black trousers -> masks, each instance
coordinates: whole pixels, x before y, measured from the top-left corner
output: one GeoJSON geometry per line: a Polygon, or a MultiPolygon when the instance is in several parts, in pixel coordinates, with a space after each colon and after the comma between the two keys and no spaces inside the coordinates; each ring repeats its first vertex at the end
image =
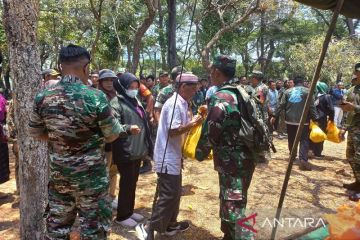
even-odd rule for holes
{"type": "MultiPolygon", "coordinates": [[[[300,141],[299,158],[300,160],[308,162],[308,152],[310,143],[309,136],[309,125],[304,125],[304,129],[303,129],[300,141]]],[[[294,144],[295,139],[297,130],[298,129],[298,125],[295,125],[287,124],[288,141],[288,145],[289,151],[290,153],[294,144]]]]}
{"type": "Polygon", "coordinates": [[[150,222],[150,229],[154,230],[161,233],[164,233],[171,223],[176,223],[179,211],[181,194],[182,192],[182,175],[173,175],[162,173],[158,173],[158,198],[155,205],[150,222]]]}
{"type": "MultiPolygon", "coordinates": [[[[321,156],[323,150],[324,142],[318,143],[313,143],[310,139],[310,148],[313,152],[315,156],[321,156]]],[[[327,118],[325,117],[326,118],[321,118],[318,120],[318,124],[321,129],[322,129],[324,133],[326,133],[327,123],[327,118]]]]}
{"type": "Polygon", "coordinates": [[[142,159],[122,163],[116,163],[118,170],[120,174],[119,189],[118,201],[117,214],[116,220],[121,221],[128,219],[132,215],[134,211],[135,201],[135,197],[136,187],[139,175],[140,164],[142,159]]]}
{"type": "MultiPolygon", "coordinates": [[[[10,178],[9,159],[9,153],[8,144],[6,143],[1,142],[1,138],[0,141],[0,184],[3,183],[7,182],[10,178]]],[[[0,134],[1,137],[1,132],[0,134]]],[[[0,130],[1,131],[1,128],[0,130]]]]}

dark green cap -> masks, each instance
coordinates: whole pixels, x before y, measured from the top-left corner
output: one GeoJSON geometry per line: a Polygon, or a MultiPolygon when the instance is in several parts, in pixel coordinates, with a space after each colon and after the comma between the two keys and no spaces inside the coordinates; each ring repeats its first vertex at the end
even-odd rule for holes
{"type": "Polygon", "coordinates": [[[223,55],[218,55],[220,56],[216,56],[213,60],[212,66],[217,68],[224,69],[236,69],[236,61],[235,59],[230,57],[231,56],[223,55]]]}

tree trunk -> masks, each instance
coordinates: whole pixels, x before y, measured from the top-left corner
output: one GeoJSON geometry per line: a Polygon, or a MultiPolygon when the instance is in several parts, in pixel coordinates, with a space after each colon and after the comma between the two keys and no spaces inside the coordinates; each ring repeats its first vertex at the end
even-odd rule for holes
{"type": "Polygon", "coordinates": [[[159,3],[158,7],[159,23],[158,21],[159,33],[159,43],[161,51],[161,63],[162,69],[166,69],[167,67],[167,61],[166,56],[167,48],[166,39],[164,31],[164,25],[163,21],[164,17],[163,11],[161,3],[161,0],[159,0],[158,3],[159,3]]]}
{"type": "Polygon", "coordinates": [[[91,55],[92,63],[96,65],[97,69],[99,67],[95,61],[95,54],[97,50],[97,44],[100,38],[101,25],[102,15],[102,7],[104,0],[99,0],[98,6],[97,10],[96,8],[93,0],[90,0],[90,4],[91,10],[93,14],[96,21],[96,35],[93,43],[92,44],[91,51],[91,55]]]}
{"type": "Polygon", "coordinates": [[[265,70],[265,42],[264,37],[266,25],[265,27],[265,12],[263,11],[261,12],[260,23],[261,21],[260,30],[260,55],[259,59],[261,67],[261,70],[264,74],[265,70]]]}
{"type": "Polygon", "coordinates": [[[28,117],[31,111],[35,94],[39,89],[41,81],[40,72],[40,57],[38,52],[37,39],[37,24],[39,9],[38,0],[3,0],[4,8],[4,24],[8,42],[11,76],[14,81],[15,87],[16,102],[15,115],[15,122],[18,127],[19,158],[20,194],[20,233],[21,239],[44,239],[44,224],[43,217],[47,196],[47,150],[45,142],[36,141],[28,135],[28,117]]]}
{"type": "Polygon", "coordinates": [[[147,7],[148,11],[148,17],[144,19],[143,23],[140,26],[137,30],[135,34],[133,48],[133,59],[131,72],[135,75],[139,62],[140,56],[141,42],[144,35],[153,22],[156,12],[158,5],[158,1],[160,0],[145,0],[145,3],[147,7]]]}
{"type": "Polygon", "coordinates": [[[264,66],[263,72],[266,76],[266,72],[272,61],[272,59],[276,50],[275,46],[275,42],[272,38],[271,40],[270,38],[269,49],[266,60],[264,66]]]}
{"type": "Polygon", "coordinates": [[[177,65],[177,61],[176,42],[176,0],[167,0],[168,8],[168,25],[167,29],[168,49],[168,62],[170,69],[171,69],[177,65]]]}

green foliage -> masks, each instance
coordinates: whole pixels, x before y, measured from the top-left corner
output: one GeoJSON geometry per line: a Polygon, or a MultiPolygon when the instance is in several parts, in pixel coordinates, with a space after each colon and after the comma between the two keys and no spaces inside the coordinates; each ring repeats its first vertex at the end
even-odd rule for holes
{"type": "MultiPolygon", "coordinates": [[[[333,39],[329,46],[329,47],[321,73],[320,79],[321,79],[327,82],[335,82],[339,73],[343,73],[343,81],[349,83],[353,72],[353,65],[358,62],[358,56],[360,53],[360,41],[358,40],[347,39],[339,40],[333,39]]],[[[311,80],[315,68],[319,57],[323,42],[323,36],[318,36],[306,44],[298,44],[291,46],[286,56],[288,65],[288,70],[290,75],[301,75],[306,76],[307,79],[311,80]]]]}
{"type": "MultiPolygon", "coordinates": [[[[297,74],[303,74],[310,79],[318,57],[325,32],[332,13],[328,11],[315,11],[310,8],[295,4],[291,1],[267,1],[266,6],[262,7],[265,26],[261,29],[261,15],[257,13],[253,15],[239,27],[223,35],[210,51],[210,58],[219,53],[232,55],[238,59],[237,75],[249,74],[254,68],[259,69],[260,45],[261,39],[264,43],[264,53],[266,58],[270,53],[270,42],[273,43],[274,53],[269,57],[265,75],[270,78],[280,78],[297,74]]],[[[72,43],[81,45],[91,50],[96,34],[96,20],[90,6],[90,0],[41,0],[38,27],[38,38],[40,54],[43,67],[56,67],[58,50],[63,46],[72,43]]],[[[132,61],[132,46],[135,32],[147,15],[147,9],[143,1],[137,0],[105,0],[103,5],[100,35],[94,60],[97,67],[117,69],[121,67],[126,67],[128,61],[132,61]]],[[[206,74],[206,69],[202,68],[200,53],[219,29],[230,24],[237,18],[242,15],[251,0],[231,1],[232,5],[217,11],[216,6],[225,5],[230,1],[224,1],[200,0],[197,6],[195,20],[199,30],[197,38],[193,30],[190,43],[191,49],[190,57],[186,62],[186,68],[201,76],[206,74]]],[[[333,42],[330,47],[321,77],[333,82],[340,72],[347,81],[350,77],[353,63],[357,61],[359,42],[355,40],[348,40],[348,31],[345,23],[341,17],[337,23],[333,42]]],[[[140,58],[140,70],[146,74],[152,73],[155,67],[154,54],[156,53],[156,70],[162,69],[161,50],[166,51],[167,0],[160,0],[163,11],[163,32],[158,29],[158,17],[142,39],[140,58]]],[[[177,48],[178,59],[182,61],[194,1],[177,0],[177,48]]],[[[4,55],[7,62],[7,48],[5,31],[0,19],[0,50],[4,55]]],[[[94,0],[95,8],[100,0],[94,0]]],[[[0,15],[2,15],[2,5],[0,1],[0,15]]]]}

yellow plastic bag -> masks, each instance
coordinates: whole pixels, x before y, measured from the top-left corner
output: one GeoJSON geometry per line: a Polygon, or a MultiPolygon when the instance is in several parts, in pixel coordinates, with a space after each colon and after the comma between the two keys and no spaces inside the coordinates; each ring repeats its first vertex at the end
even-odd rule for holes
{"type": "Polygon", "coordinates": [[[342,142],[342,138],[340,136],[340,131],[337,127],[334,122],[330,121],[328,121],[327,128],[327,140],[331,141],[332,142],[338,143],[342,142]]]}
{"type": "Polygon", "coordinates": [[[315,143],[319,143],[325,141],[327,138],[327,136],[318,125],[311,120],[310,125],[311,132],[310,133],[310,140],[315,143]]]}
{"type": "Polygon", "coordinates": [[[202,126],[203,125],[199,125],[194,127],[193,127],[188,134],[187,139],[186,137],[185,143],[183,149],[183,157],[186,158],[195,159],[196,148],[199,140],[201,136],[202,126]]]}

